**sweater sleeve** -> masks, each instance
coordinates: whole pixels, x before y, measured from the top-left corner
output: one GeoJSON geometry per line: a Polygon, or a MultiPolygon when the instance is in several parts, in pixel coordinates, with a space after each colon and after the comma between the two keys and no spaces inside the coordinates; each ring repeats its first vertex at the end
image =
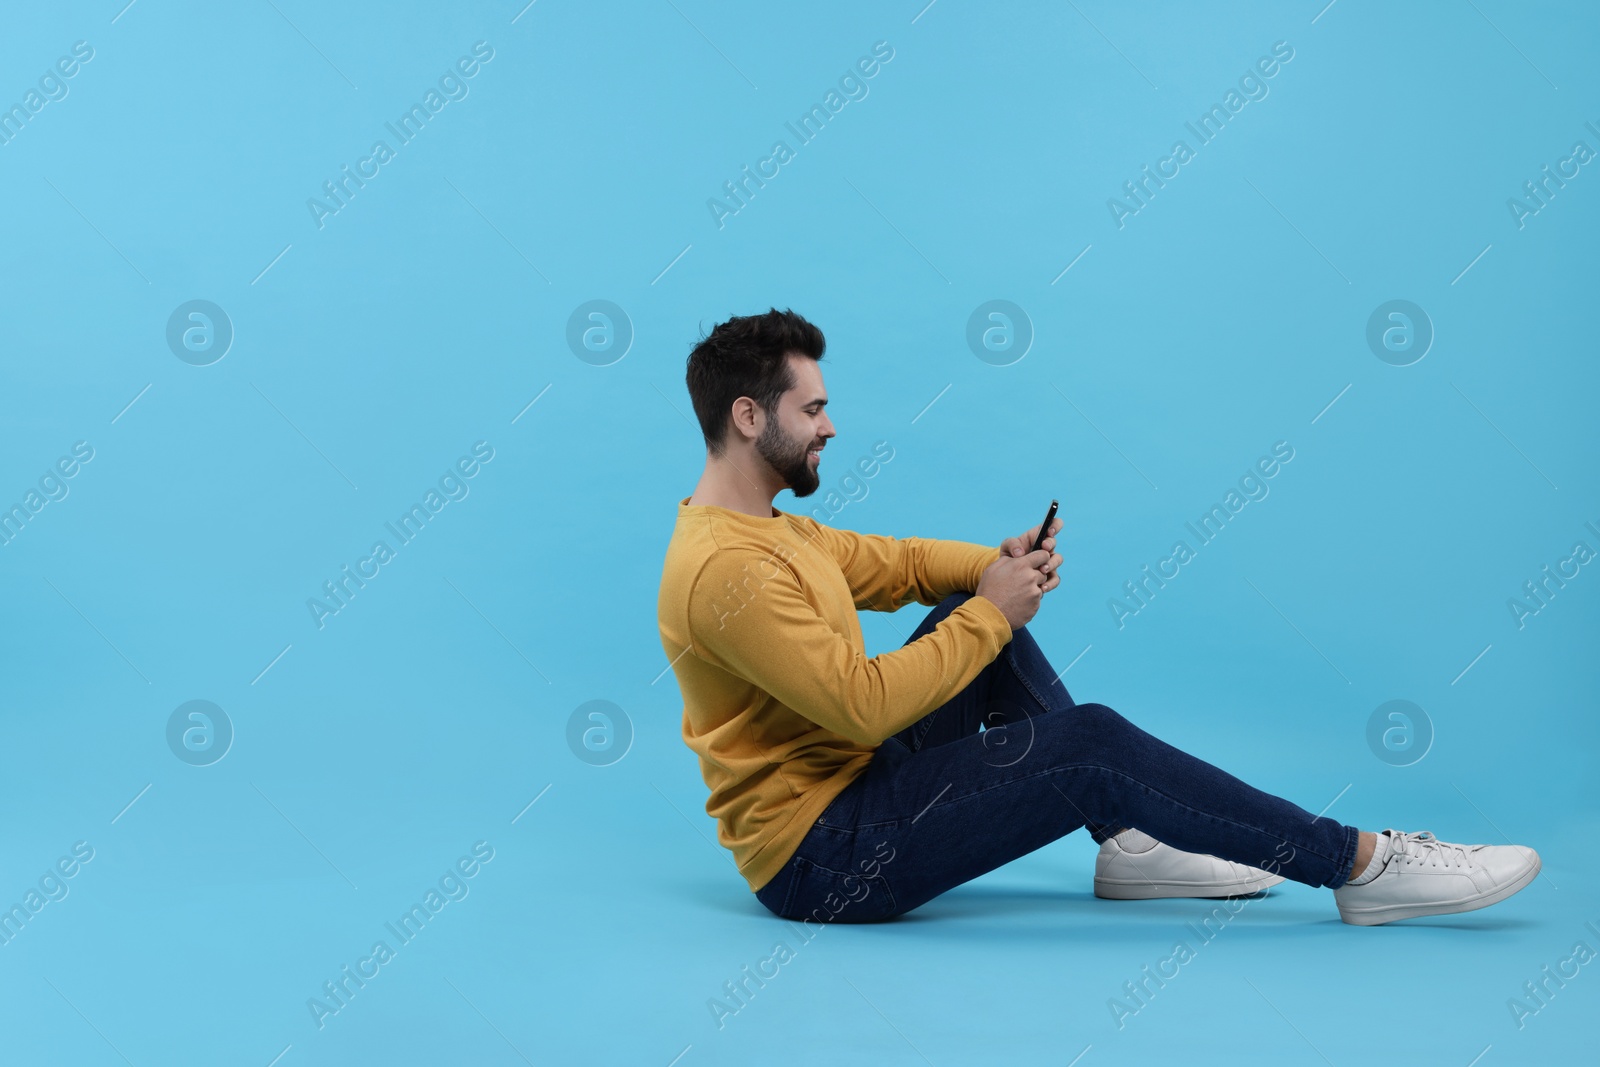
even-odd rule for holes
{"type": "Polygon", "coordinates": [[[712,556],[695,580],[688,605],[691,648],[699,657],[751,683],[795,713],[856,743],[876,744],[912,724],[962,691],[998,654],[1011,637],[1011,628],[1000,608],[984,597],[973,597],[959,605],[929,633],[899,649],[869,659],[859,647],[835,630],[808,600],[796,574],[786,565],[754,551],[726,550],[712,556]],[[749,596],[730,605],[720,590],[742,581],[749,596]],[[760,574],[760,585],[750,584],[750,573],[760,574]]]}
{"type": "Polygon", "coordinates": [[[984,569],[1000,557],[999,547],[959,541],[912,537],[901,539],[834,528],[818,523],[819,538],[839,563],[858,609],[894,611],[913,601],[926,605],[936,604],[952,593],[975,591],[984,569]]]}

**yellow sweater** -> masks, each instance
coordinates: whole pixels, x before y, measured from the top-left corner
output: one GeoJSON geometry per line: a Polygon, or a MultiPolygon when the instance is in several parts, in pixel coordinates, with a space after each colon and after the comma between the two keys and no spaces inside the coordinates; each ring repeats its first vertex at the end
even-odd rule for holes
{"type": "Polygon", "coordinates": [[[659,631],[684,701],[682,733],[711,792],[705,810],[718,821],[718,836],[755,892],[779,872],[828,803],[864,770],[879,744],[959,694],[1012,638],[1009,623],[994,602],[976,595],[959,606],[930,633],[906,647],[868,659],[856,609],[893,611],[913,601],[932,606],[953,592],[975,590],[985,567],[1000,556],[999,548],[957,541],[865,535],[824,525],[804,515],[779,512],[766,519],[712,505],[689,505],[684,497],[667,551],[658,600],[659,631]]]}

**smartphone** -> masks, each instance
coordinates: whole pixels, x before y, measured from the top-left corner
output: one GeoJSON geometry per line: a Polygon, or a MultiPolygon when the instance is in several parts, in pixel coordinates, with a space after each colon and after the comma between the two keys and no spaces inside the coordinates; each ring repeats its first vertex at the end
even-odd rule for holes
{"type": "Polygon", "coordinates": [[[1058,500],[1052,499],[1045,517],[1039,528],[1039,532],[1035,542],[1030,551],[1037,551],[1041,549],[1043,539],[1049,535],[1050,524],[1056,515],[1058,508],[1058,500]]]}

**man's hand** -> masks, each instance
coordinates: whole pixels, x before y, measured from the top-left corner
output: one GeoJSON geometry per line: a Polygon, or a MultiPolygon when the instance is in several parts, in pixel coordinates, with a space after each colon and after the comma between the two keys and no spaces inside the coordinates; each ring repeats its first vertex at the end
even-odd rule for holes
{"type": "MultiPolygon", "coordinates": [[[[1048,592],[1060,584],[1059,573],[1062,557],[1054,552],[1055,542],[1054,535],[1063,527],[1063,520],[1058,517],[1051,521],[1051,527],[1041,545],[1041,553],[1048,553],[1048,560],[1041,554],[1040,559],[1044,561],[1038,570],[1049,578],[1041,587],[1040,592],[1048,592]]],[[[1006,539],[1000,546],[1002,557],[1021,557],[1029,553],[1041,527],[1036,524],[1019,537],[1006,539]]]]}
{"type": "MultiPolygon", "coordinates": [[[[984,569],[975,594],[992,601],[1005,617],[1013,633],[1031,620],[1040,606],[1045,580],[1041,569],[1049,554],[1042,549],[1037,552],[1016,556],[1002,555],[984,569]]],[[[1052,576],[1051,582],[1059,580],[1052,576]]]]}

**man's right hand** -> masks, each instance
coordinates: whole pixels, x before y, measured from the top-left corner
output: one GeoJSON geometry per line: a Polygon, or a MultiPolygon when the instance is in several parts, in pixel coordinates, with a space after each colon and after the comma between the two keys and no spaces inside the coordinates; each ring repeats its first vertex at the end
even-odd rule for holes
{"type": "Polygon", "coordinates": [[[1046,583],[1060,581],[1057,575],[1044,573],[1042,567],[1052,559],[1053,553],[1045,548],[1019,556],[1003,556],[985,568],[975,593],[992,601],[1001,611],[1014,631],[1029,622],[1038,611],[1046,583]]]}

